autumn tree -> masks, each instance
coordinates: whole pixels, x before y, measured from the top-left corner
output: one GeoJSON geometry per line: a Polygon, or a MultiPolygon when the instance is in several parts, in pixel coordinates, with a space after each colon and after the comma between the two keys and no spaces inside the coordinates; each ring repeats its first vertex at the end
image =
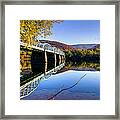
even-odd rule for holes
{"type": "Polygon", "coordinates": [[[27,43],[27,45],[33,45],[34,43],[34,41],[37,37],[38,36],[44,37],[45,38],[51,35],[52,33],[51,28],[53,27],[54,23],[60,23],[63,21],[57,20],[20,20],[20,38],[21,42],[27,43]]]}

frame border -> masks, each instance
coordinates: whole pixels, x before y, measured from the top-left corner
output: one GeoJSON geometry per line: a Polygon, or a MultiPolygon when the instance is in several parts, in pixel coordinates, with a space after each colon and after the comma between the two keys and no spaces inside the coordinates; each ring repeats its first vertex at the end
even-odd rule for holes
{"type": "Polygon", "coordinates": [[[120,52],[119,43],[119,35],[120,31],[119,30],[120,25],[119,23],[120,5],[120,1],[118,0],[105,0],[99,1],[76,0],[78,1],[72,0],[59,1],[55,0],[47,0],[43,1],[2,1],[1,4],[1,25],[1,38],[0,45],[1,49],[0,56],[0,80],[1,78],[0,85],[1,86],[0,93],[0,111],[1,109],[0,115],[0,119],[117,119],[119,120],[119,83],[119,50],[120,52]],[[5,115],[5,5],[115,5],[115,115],[5,115]]]}

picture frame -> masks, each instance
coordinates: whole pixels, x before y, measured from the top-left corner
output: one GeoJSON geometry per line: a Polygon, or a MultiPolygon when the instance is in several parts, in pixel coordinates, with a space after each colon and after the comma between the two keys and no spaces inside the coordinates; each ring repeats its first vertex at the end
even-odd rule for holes
{"type": "Polygon", "coordinates": [[[120,5],[119,1],[115,0],[111,0],[93,1],[80,1],[82,0],[76,1],[71,0],[67,1],[2,1],[1,4],[1,10],[2,8],[1,15],[1,64],[0,69],[1,67],[1,72],[0,76],[1,78],[0,87],[1,85],[0,94],[0,106],[1,110],[0,117],[2,119],[119,119],[119,108],[120,110],[119,103],[119,67],[119,31],[119,23],[120,5]],[[5,115],[5,5],[115,5],[115,115],[5,115]]]}

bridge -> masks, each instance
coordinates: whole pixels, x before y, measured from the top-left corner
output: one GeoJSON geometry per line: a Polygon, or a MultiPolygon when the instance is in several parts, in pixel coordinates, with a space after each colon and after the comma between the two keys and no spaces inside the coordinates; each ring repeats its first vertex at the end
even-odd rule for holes
{"type": "Polygon", "coordinates": [[[21,53],[20,54],[20,64],[22,67],[21,72],[21,77],[25,74],[23,72],[32,71],[33,73],[37,73],[37,74],[29,78],[31,79],[27,81],[27,79],[24,81],[21,80],[20,93],[20,98],[23,98],[29,95],[36,89],[39,84],[40,80],[49,78],[51,75],[55,73],[62,68],[65,64],[65,53],[59,49],[50,45],[51,44],[45,43],[39,43],[35,45],[27,45],[26,43],[20,42],[20,49],[21,53]],[[25,57],[24,55],[25,52],[25,57]]]}
{"type": "Polygon", "coordinates": [[[20,87],[20,98],[24,98],[24,97],[28,96],[35,91],[39,84],[41,80],[43,80],[47,79],[53,74],[54,74],[59,70],[65,66],[65,63],[63,63],[55,67],[48,71],[44,71],[46,72],[41,74],[37,77],[36,77],[32,80],[25,84],[20,87]]]}
{"type": "Polygon", "coordinates": [[[40,51],[44,52],[44,55],[45,63],[49,62],[48,61],[47,57],[48,59],[47,53],[53,53],[54,55],[55,64],[56,64],[57,58],[58,57],[55,55],[59,55],[59,60],[60,64],[64,59],[65,61],[65,53],[58,48],[54,47],[53,48],[50,44],[46,43],[40,43],[40,42],[36,45],[27,45],[26,43],[20,42],[20,47],[21,49],[25,49],[35,51],[40,51]]]}

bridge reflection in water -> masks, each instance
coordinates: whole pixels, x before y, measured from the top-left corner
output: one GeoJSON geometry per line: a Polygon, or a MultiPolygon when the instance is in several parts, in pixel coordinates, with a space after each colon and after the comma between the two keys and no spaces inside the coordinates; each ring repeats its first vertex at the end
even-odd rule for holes
{"type": "Polygon", "coordinates": [[[52,74],[54,74],[59,70],[65,66],[65,63],[60,64],[59,66],[57,66],[54,68],[48,71],[46,71],[46,65],[45,68],[45,73],[40,74],[39,76],[35,78],[31,81],[25,84],[20,87],[20,98],[21,98],[25,97],[29,95],[33,92],[34,92],[34,91],[38,86],[41,80],[49,78],[52,74]]]}
{"type": "Polygon", "coordinates": [[[36,89],[39,84],[40,80],[41,80],[45,79],[49,77],[53,74],[54,74],[59,70],[64,67],[65,63],[65,53],[59,49],[55,47],[53,47],[49,44],[45,43],[46,44],[39,43],[35,46],[28,46],[24,43],[21,42],[20,45],[20,63],[21,69],[20,86],[20,98],[23,98],[29,95],[36,89]]]}

